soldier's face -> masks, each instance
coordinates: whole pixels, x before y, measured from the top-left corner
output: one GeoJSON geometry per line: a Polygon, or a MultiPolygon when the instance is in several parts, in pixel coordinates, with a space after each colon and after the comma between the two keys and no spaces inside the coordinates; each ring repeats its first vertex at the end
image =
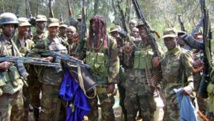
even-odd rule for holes
{"type": "Polygon", "coordinates": [[[65,35],[66,34],[66,30],[68,30],[64,27],[60,27],[59,30],[59,31],[61,35],[65,35]]]}
{"type": "Polygon", "coordinates": [[[171,50],[175,48],[177,44],[176,39],[176,38],[171,37],[168,37],[164,38],[164,43],[168,50],[171,50]]]}
{"type": "Polygon", "coordinates": [[[29,26],[21,26],[23,27],[18,27],[19,34],[26,36],[28,34],[29,30],[29,26]]]}
{"type": "Polygon", "coordinates": [[[181,37],[183,35],[178,35],[177,42],[177,44],[181,46],[182,48],[185,44],[185,43],[181,37]]]}
{"type": "Polygon", "coordinates": [[[15,25],[13,24],[7,24],[2,27],[2,32],[3,32],[5,36],[10,37],[14,34],[15,30],[15,25]]]}
{"type": "Polygon", "coordinates": [[[146,38],[147,36],[146,30],[145,30],[144,26],[140,26],[139,30],[139,34],[142,38],[146,38]]]}
{"type": "Polygon", "coordinates": [[[54,27],[50,27],[48,28],[49,34],[51,37],[56,37],[58,31],[58,27],[56,26],[52,26],[54,27]]]}
{"type": "Polygon", "coordinates": [[[129,23],[129,27],[131,31],[134,27],[136,27],[135,23],[129,23]]]}
{"type": "Polygon", "coordinates": [[[44,30],[46,28],[47,22],[42,21],[38,21],[37,20],[36,25],[39,29],[44,30]]]}
{"type": "Polygon", "coordinates": [[[135,37],[139,37],[139,30],[132,30],[132,35],[135,37]]]}
{"type": "Polygon", "coordinates": [[[67,36],[68,40],[71,40],[74,33],[74,32],[75,31],[70,28],[68,28],[67,31],[67,36]]]}
{"type": "Polygon", "coordinates": [[[117,31],[114,31],[110,33],[112,37],[113,36],[114,38],[118,38],[119,34],[117,31]]]}

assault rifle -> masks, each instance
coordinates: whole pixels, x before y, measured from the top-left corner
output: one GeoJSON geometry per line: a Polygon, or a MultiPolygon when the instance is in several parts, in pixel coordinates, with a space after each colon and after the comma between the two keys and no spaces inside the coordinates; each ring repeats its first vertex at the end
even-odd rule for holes
{"type": "Polygon", "coordinates": [[[122,9],[121,9],[120,5],[121,1],[117,0],[117,5],[120,15],[120,19],[122,23],[122,27],[127,34],[128,30],[129,29],[127,29],[125,16],[122,9]]]}
{"type": "Polygon", "coordinates": [[[148,39],[151,46],[153,50],[154,54],[154,56],[156,56],[160,57],[160,55],[158,55],[158,47],[156,41],[151,32],[152,32],[152,31],[148,25],[146,21],[141,8],[138,2],[138,0],[132,0],[132,2],[134,6],[136,13],[138,17],[144,24],[148,39]]]}
{"type": "Polygon", "coordinates": [[[90,68],[90,66],[86,64],[85,64],[80,60],[72,56],[67,55],[67,54],[56,52],[44,52],[40,54],[45,57],[50,56],[55,58],[55,63],[60,63],[61,61],[62,60],[68,62],[72,63],[70,64],[78,65],[83,67],[90,68]]]}
{"type": "Polygon", "coordinates": [[[17,65],[18,69],[19,72],[21,76],[25,78],[29,75],[24,66],[24,64],[36,65],[39,66],[53,67],[57,68],[55,67],[59,67],[62,66],[58,63],[51,63],[50,61],[38,58],[26,57],[9,56],[8,56],[1,56],[0,58],[0,62],[5,62],[3,61],[11,62],[17,65]]]}
{"type": "Polygon", "coordinates": [[[17,5],[15,16],[16,14],[17,18],[19,18],[20,6],[19,2],[17,5]]]}
{"type": "Polygon", "coordinates": [[[49,0],[49,16],[50,18],[54,18],[53,9],[52,11],[53,0],[49,0]]]}
{"type": "Polygon", "coordinates": [[[86,26],[86,8],[87,10],[86,4],[86,0],[82,0],[82,6],[83,4],[82,11],[82,18],[81,22],[80,35],[80,40],[77,47],[75,51],[75,54],[79,55],[80,53],[80,51],[82,51],[85,41],[86,26]]]}
{"type": "Polygon", "coordinates": [[[68,9],[68,13],[70,17],[72,14],[72,13],[69,0],[67,0],[68,9]]]}
{"type": "Polygon", "coordinates": [[[181,31],[185,31],[184,25],[183,22],[182,22],[180,17],[182,16],[180,15],[178,15],[178,20],[181,30],[181,31]]]}

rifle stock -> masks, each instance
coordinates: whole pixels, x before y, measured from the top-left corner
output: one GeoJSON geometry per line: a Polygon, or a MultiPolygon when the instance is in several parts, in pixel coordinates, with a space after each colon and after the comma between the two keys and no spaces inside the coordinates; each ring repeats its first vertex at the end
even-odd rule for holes
{"type": "Polygon", "coordinates": [[[49,16],[50,18],[54,18],[54,16],[52,8],[53,0],[49,0],[49,16]]]}

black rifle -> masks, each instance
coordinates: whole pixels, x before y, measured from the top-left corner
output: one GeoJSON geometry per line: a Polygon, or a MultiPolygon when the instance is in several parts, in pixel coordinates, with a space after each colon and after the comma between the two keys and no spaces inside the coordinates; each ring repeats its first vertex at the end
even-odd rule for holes
{"type": "Polygon", "coordinates": [[[209,73],[211,69],[210,67],[212,67],[208,60],[209,60],[213,59],[211,57],[211,41],[212,37],[211,26],[210,22],[209,15],[208,11],[205,5],[205,0],[201,0],[200,2],[201,2],[202,15],[204,15],[203,22],[203,46],[204,44],[203,57],[204,66],[203,75],[203,79],[201,81],[199,89],[199,93],[200,93],[202,97],[206,97],[208,96],[207,93],[207,89],[206,91],[208,84],[208,83],[210,80],[210,78],[209,73]]]}
{"type": "Polygon", "coordinates": [[[68,62],[72,63],[70,64],[78,65],[84,67],[90,68],[90,66],[86,64],[85,64],[80,60],[72,56],[67,55],[67,54],[56,52],[44,52],[40,54],[45,57],[50,56],[54,58],[55,58],[55,63],[60,63],[61,61],[62,60],[68,62]]]}
{"type": "Polygon", "coordinates": [[[152,32],[152,31],[148,25],[146,21],[141,8],[138,2],[138,0],[132,0],[136,13],[138,17],[144,24],[147,35],[147,37],[152,48],[154,53],[154,56],[156,56],[160,57],[160,55],[158,55],[158,47],[156,41],[151,32],[152,32]]]}
{"type": "Polygon", "coordinates": [[[180,17],[182,16],[180,15],[178,15],[178,20],[181,30],[181,31],[185,31],[184,25],[183,22],[182,22],[180,17]]]}
{"type": "Polygon", "coordinates": [[[87,7],[86,4],[86,0],[82,0],[82,6],[83,4],[82,11],[82,18],[81,23],[80,36],[80,40],[77,47],[75,51],[75,54],[79,55],[80,54],[80,50],[81,52],[85,43],[85,39],[86,29],[86,16],[87,18],[86,11],[87,7]]]}
{"type": "Polygon", "coordinates": [[[123,10],[122,10],[120,5],[121,1],[117,0],[117,6],[120,14],[120,18],[122,25],[122,27],[127,34],[128,30],[129,29],[127,29],[125,16],[123,12],[123,10]]]}
{"type": "Polygon", "coordinates": [[[72,14],[72,13],[69,0],[67,0],[68,9],[68,13],[70,17],[72,14]]]}
{"type": "Polygon", "coordinates": [[[16,12],[16,14],[14,14],[18,17],[16,18],[19,18],[20,6],[19,2],[17,5],[16,12]]]}
{"type": "Polygon", "coordinates": [[[25,78],[29,75],[24,66],[24,64],[36,65],[39,66],[54,67],[54,68],[62,66],[58,63],[51,63],[50,61],[38,58],[26,57],[9,56],[1,56],[0,58],[0,62],[4,62],[5,61],[15,63],[18,68],[18,70],[21,76],[25,78]]]}
{"type": "Polygon", "coordinates": [[[50,18],[54,18],[53,9],[52,11],[53,0],[49,0],[49,16],[50,18]]]}

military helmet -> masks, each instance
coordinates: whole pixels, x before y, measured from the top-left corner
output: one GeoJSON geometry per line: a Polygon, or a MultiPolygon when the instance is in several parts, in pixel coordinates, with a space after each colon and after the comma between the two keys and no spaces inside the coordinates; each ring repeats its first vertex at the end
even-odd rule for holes
{"type": "Polygon", "coordinates": [[[20,17],[18,18],[19,26],[20,27],[26,26],[30,27],[31,25],[28,21],[28,19],[24,17],[20,17]]]}
{"type": "Polygon", "coordinates": [[[36,18],[36,22],[40,21],[47,22],[47,17],[44,15],[37,15],[36,18]]]}
{"type": "Polygon", "coordinates": [[[6,13],[2,13],[0,16],[0,26],[7,24],[13,24],[18,25],[18,23],[19,23],[17,18],[15,14],[8,12],[4,12],[6,13]]]}
{"type": "Polygon", "coordinates": [[[56,18],[49,18],[49,19],[48,23],[49,21],[48,27],[59,27],[59,20],[56,18]]]}

